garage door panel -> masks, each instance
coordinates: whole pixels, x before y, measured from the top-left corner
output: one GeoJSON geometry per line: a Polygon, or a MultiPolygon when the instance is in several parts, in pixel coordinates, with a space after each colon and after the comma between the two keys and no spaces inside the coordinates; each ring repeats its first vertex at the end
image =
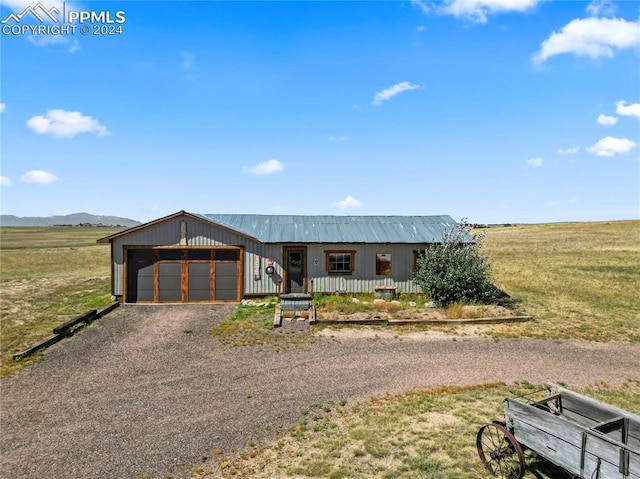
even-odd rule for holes
{"type": "Polygon", "coordinates": [[[153,301],[154,291],[154,264],[147,264],[138,269],[137,284],[137,295],[138,301],[153,301]]]}
{"type": "Polygon", "coordinates": [[[204,263],[188,263],[188,301],[211,301],[211,266],[209,262],[204,263]]]}
{"type": "Polygon", "coordinates": [[[237,300],[237,282],[238,278],[237,267],[237,263],[227,263],[217,262],[215,270],[215,299],[222,301],[232,301],[237,300]]]}
{"type": "Polygon", "coordinates": [[[152,262],[131,262],[128,273],[129,282],[128,295],[128,300],[133,302],[142,301],[154,301],[154,266],[152,262]]]}
{"type": "Polygon", "coordinates": [[[237,289],[234,288],[233,290],[216,289],[215,292],[216,300],[219,301],[237,301],[237,289]]]}
{"type": "Polygon", "coordinates": [[[182,301],[182,288],[181,284],[182,278],[182,266],[181,262],[160,262],[158,265],[158,301],[166,302],[167,301],[178,302],[182,301]]]}
{"type": "Polygon", "coordinates": [[[237,277],[237,263],[233,262],[216,262],[216,277],[221,276],[232,276],[237,277]]]}
{"type": "Polygon", "coordinates": [[[191,302],[206,302],[211,300],[211,293],[208,289],[206,290],[190,290],[188,300],[191,302]]]}

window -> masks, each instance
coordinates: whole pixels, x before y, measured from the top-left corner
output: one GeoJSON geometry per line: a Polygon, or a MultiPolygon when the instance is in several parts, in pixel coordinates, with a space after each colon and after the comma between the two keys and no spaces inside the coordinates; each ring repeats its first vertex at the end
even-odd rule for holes
{"type": "Polygon", "coordinates": [[[385,253],[377,253],[376,256],[376,275],[382,275],[391,276],[391,254],[385,253]]]}
{"type": "Polygon", "coordinates": [[[154,262],[154,251],[150,249],[129,249],[127,252],[128,261],[133,262],[154,262]]]}
{"type": "Polygon", "coordinates": [[[194,250],[187,250],[187,256],[189,260],[199,261],[207,261],[211,259],[211,250],[207,249],[196,249],[194,250]]]}
{"type": "Polygon", "coordinates": [[[168,249],[164,250],[157,250],[156,254],[159,261],[177,261],[182,259],[182,250],[176,249],[168,249]]]}
{"type": "Polygon", "coordinates": [[[327,272],[331,275],[333,274],[337,275],[342,274],[352,274],[354,270],[355,251],[325,251],[327,272]]]}
{"type": "Polygon", "coordinates": [[[239,250],[235,249],[217,249],[215,252],[215,259],[218,261],[238,261],[239,254],[239,250]]]}

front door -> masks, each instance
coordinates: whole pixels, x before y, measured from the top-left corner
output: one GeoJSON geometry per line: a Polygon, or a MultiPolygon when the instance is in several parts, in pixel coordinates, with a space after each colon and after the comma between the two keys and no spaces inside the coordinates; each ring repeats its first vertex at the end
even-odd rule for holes
{"type": "Polygon", "coordinates": [[[306,250],[303,248],[293,248],[289,247],[284,250],[286,261],[286,293],[304,293],[306,289],[306,250]]]}

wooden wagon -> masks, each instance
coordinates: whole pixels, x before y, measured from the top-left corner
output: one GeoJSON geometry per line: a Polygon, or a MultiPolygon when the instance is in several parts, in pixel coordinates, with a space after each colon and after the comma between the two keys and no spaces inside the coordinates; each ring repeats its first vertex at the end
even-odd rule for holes
{"type": "Polygon", "coordinates": [[[492,475],[506,479],[519,479],[523,477],[525,466],[524,450],[528,449],[564,470],[571,476],[586,479],[640,479],[640,417],[553,384],[547,387],[547,393],[543,399],[533,400],[528,396],[515,398],[505,397],[505,422],[495,422],[482,426],[477,435],[477,448],[481,461],[492,475]]]}

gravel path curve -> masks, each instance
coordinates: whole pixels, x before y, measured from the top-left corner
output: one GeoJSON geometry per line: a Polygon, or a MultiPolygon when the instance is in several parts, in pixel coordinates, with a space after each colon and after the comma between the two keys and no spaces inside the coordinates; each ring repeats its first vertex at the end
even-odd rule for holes
{"type": "Polygon", "coordinates": [[[635,345],[529,340],[499,340],[419,334],[397,338],[393,334],[367,335],[339,334],[277,351],[267,346],[225,348],[206,332],[234,308],[199,305],[144,306],[124,305],[77,335],[50,348],[42,361],[0,382],[0,477],[9,479],[50,478],[135,478],[141,475],[151,478],[189,470],[216,446],[227,454],[239,450],[250,440],[257,442],[296,422],[300,410],[313,402],[346,399],[350,402],[389,392],[400,392],[446,385],[466,385],[497,381],[564,382],[576,387],[602,381],[615,386],[630,378],[638,379],[640,368],[640,346],[635,345]]]}

